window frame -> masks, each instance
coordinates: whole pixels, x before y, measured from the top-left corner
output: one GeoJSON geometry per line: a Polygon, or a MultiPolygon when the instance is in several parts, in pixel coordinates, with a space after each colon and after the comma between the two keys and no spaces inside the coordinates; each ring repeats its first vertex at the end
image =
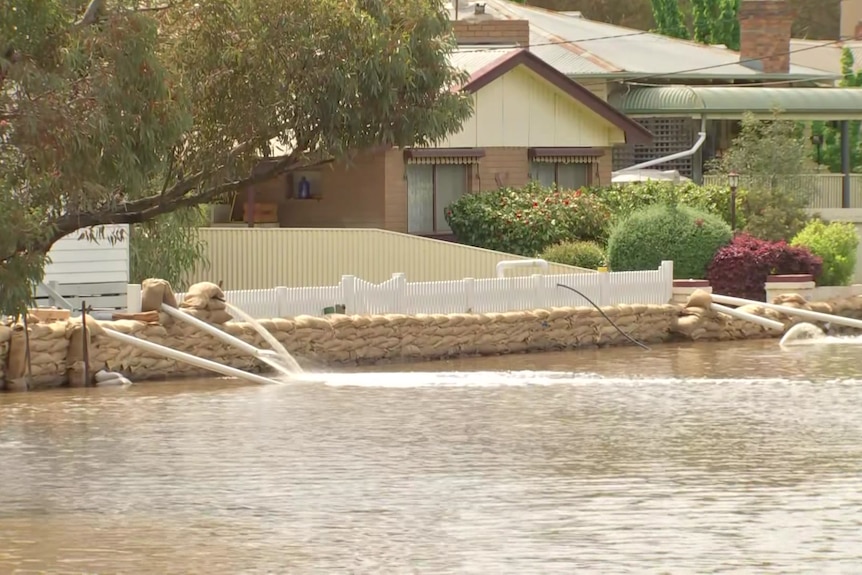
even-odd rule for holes
{"type": "MultiPolygon", "coordinates": [[[[554,184],[558,189],[560,188],[559,179],[559,171],[560,165],[566,165],[566,162],[546,162],[531,158],[530,161],[530,179],[534,181],[539,181],[532,177],[533,173],[532,164],[542,164],[547,165],[552,164],[554,167],[554,184]]],[[[596,167],[596,162],[571,162],[571,164],[581,165],[585,166],[586,174],[586,179],[585,186],[591,186],[593,181],[593,173],[596,167]]]]}
{"type": "MultiPolygon", "coordinates": [[[[454,165],[464,168],[464,196],[473,192],[473,181],[474,171],[480,159],[485,156],[485,148],[409,148],[404,150],[405,172],[405,180],[407,180],[406,171],[411,164],[426,165],[431,165],[432,211],[432,231],[410,231],[409,208],[407,226],[408,233],[421,236],[444,236],[451,235],[453,231],[439,228],[438,213],[438,184],[437,167],[442,166],[454,165]]],[[[407,200],[409,203],[409,187],[407,193],[407,200]]]]}

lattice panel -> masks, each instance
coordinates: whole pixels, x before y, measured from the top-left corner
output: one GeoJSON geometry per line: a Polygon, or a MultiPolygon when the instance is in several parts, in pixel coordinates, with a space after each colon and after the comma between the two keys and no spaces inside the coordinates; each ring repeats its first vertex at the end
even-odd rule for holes
{"type": "MultiPolygon", "coordinates": [[[[690,149],[695,140],[695,133],[693,121],[688,118],[674,118],[657,117],[653,118],[641,118],[636,120],[653,134],[654,140],[652,145],[621,146],[614,148],[613,161],[613,169],[617,170],[637,164],[690,149]]],[[[654,169],[669,170],[676,169],[683,176],[692,177],[692,158],[688,157],[659,164],[654,169]]]]}

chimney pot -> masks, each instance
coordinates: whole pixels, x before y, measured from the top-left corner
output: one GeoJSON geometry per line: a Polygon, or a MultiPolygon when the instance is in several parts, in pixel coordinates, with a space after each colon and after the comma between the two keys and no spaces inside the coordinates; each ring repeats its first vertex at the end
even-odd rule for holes
{"type": "Polygon", "coordinates": [[[485,14],[485,9],[486,5],[485,4],[475,3],[474,6],[474,14],[478,15],[485,14]]]}
{"type": "Polygon", "coordinates": [[[859,20],[856,25],[855,27],[854,34],[854,40],[858,40],[862,39],[862,20],[859,20]]]}

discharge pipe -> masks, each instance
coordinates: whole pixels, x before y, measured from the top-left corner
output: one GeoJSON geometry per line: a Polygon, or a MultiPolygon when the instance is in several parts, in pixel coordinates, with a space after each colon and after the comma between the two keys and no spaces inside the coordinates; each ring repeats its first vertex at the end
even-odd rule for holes
{"type": "Polygon", "coordinates": [[[614,175],[645,168],[653,166],[667,162],[692,156],[701,148],[704,143],[707,136],[706,131],[701,131],[697,140],[691,149],[651,160],[615,171],[614,175]]]}
{"type": "Polygon", "coordinates": [[[523,260],[509,260],[501,261],[496,264],[496,274],[499,279],[505,277],[505,270],[507,269],[533,267],[541,267],[546,275],[550,267],[545,259],[527,259],[523,260]]]}
{"type": "Polygon", "coordinates": [[[227,376],[245,380],[254,383],[266,385],[279,383],[278,381],[221,364],[164,346],[115,331],[105,325],[103,331],[106,336],[153,353],[227,376]]]}
{"type": "Polygon", "coordinates": [[[842,316],[828,314],[786,306],[750,300],[728,296],[712,294],[712,300],[721,304],[741,306],[744,305],[755,305],[759,306],[793,316],[793,315],[814,321],[828,322],[853,328],[862,329],[862,320],[855,319],[842,316]]]}

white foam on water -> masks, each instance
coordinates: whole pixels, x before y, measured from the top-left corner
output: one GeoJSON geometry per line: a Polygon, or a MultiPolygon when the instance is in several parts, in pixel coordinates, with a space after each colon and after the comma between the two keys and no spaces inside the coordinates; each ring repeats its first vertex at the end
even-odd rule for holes
{"type": "MultiPolygon", "coordinates": [[[[662,378],[620,377],[607,377],[592,373],[545,371],[486,371],[460,372],[404,372],[312,373],[307,372],[290,377],[290,383],[315,383],[335,387],[388,388],[490,388],[565,385],[571,386],[586,385],[654,385],[673,384],[684,380],[689,383],[696,381],[712,384],[739,383],[740,379],[724,378],[719,379],[705,378],[699,379],[666,377],[662,378]]],[[[787,379],[777,378],[757,378],[745,381],[761,383],[786,383],[787,379]]]]}

